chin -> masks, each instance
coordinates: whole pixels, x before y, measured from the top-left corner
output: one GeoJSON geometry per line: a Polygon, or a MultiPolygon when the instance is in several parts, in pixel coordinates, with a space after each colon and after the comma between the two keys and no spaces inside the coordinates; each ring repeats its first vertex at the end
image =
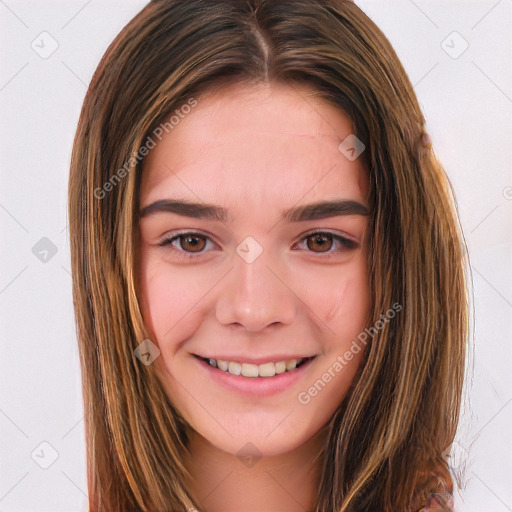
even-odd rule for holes
{"type": "Polygon", "coordinates": [[[297,449],[313,437],[322,429],[323,425],[308,425],[298,416],[297,411],[274,414],[261,414],[253,413],[251,418],[237,417],[236,425],[229,429],[229,433],[212,420],[205,424],[193,425],[194,430],[210,444],[223,451],[242,458],[249,457],[269,457],[278,456],[297,449]],[[293,415],[297,416],[292,420],[293,415]]]}

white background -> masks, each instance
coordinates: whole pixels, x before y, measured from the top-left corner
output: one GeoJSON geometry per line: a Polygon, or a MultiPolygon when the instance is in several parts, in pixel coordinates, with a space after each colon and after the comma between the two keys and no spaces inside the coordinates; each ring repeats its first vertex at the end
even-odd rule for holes
{"type": "MultiPolygon", "coordinates": [[[[1,253],[0,296],[1,339],[0,380],[0,512],[86,510],[85,452],[80,372],[72,305],[66,206],[70,151],[86,87],[105,49],[126,23],[145,5],[145,1],[29,1],[0,0],[0,45],[1,178],[0,199],[1,253]],[[35,52],[51,51],[51,44],[58,44],[56,51],[45,59],[35,52]]],[[[511,256],[512,184],[512,0],[450,1],[405,0],[397,1],[362,0],[356,2],[381,28],[394,45],[417,92],[437,152],[453,184],[471,257],[475,300],[475,321],[469,386],[457,447],[465,465],[465,486],[457,499],[457,511],[512,512],[512,380],[511,376],[512,260],[511,256]]]]}

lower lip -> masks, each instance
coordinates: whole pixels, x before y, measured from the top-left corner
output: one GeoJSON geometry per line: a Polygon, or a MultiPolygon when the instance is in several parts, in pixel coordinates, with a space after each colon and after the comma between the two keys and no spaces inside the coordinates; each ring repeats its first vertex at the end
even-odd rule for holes
{"type": "Polygon", "coordinates": [[[199,367],[206,371],[211,378],[220,385],[231,391],[239,393],[246,396],[263,397],[271,396],[280,393],[294,385],[307,371],[316,356],[308,360],[298,368],[292,371],[287,371],[281,374],[270,377],[246,377],[239,375],[235,375],[212,366],[197,356],[193,356],[194,360],[198,363],[199,367]]]}

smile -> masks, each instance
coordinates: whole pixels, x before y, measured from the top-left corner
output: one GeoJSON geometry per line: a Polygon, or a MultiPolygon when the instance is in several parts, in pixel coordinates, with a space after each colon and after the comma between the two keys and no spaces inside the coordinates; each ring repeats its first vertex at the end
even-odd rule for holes
{"type": "Polygon", "coordinates": [[[288,372],[292,372],[308,361],[313,358],[292,359],[285,361],[269,362],[259,365],[248,363],[222,360],[218,360],[211,358],[200,358],[212,367],[227,373],[234,375],[252,378],[263,377],[273,377],[288,372]]]}
{"type": "Polygon", "coordinates": [[[198,370],[210,379],[213,384],[221,386],[228,391],[244,396],[259,399],[269,398],[295,386],[306,374],[311,366],[317,358],[317,355],[310,357],[301,357],[293,359],[283,359],[273,362],[266,360],[249,363],[240,361],[230,361],[226,359],[217,359],[192,354],[192,359],[196,361],[198,370]]]}

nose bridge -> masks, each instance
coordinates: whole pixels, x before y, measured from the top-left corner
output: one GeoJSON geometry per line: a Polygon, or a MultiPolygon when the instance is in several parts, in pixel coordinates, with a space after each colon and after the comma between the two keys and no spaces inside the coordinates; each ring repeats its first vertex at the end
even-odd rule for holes
{"type": "Polygon", "coordinates": [[[233,256],[233,270],[228,274],[226,283],[218,297],[216,307],[217,319],[223,324],[240,324],[248,330],[255,331],[263,329],[268,325],[276,323],[288,324],[292,323],[296,313],[296,298],[289,288],[278,277],[277,265],[271,250],[264,250],[255,240],[248,236],[237,248],[233,256]]]}

